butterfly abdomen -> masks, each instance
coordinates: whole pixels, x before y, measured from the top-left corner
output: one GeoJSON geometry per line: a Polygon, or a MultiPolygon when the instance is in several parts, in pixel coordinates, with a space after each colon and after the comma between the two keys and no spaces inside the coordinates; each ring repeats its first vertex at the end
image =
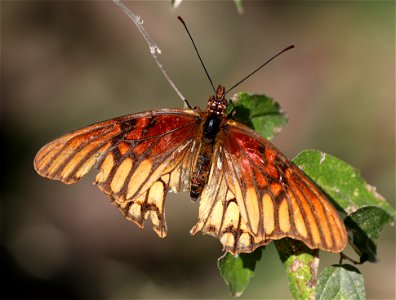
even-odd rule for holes
{"type": "Polygon", "coordinates": [[[204,123],[203,127],[203,131],[201,141],[201,147],[198,156],[197,161],[194,167],[193,172],[191,179],[191,184],[190,197],[194,200],[199,198],[204,188],[208,181],[210,171],[212,163],[212,159],[216,137],[219,130],[222,118],[221,116],[214,114],[210,114],[207,118],[204,123]]]}
{"type": "Polygon", "coordinates": [[[216,138],[220,130],[221,125],[226,118],[225,113],[227,101],[224,97],[225,93],[225,90],[223,86],[219,85],[214,96],[209,97],[206,119],[203,122],[203,128],[201,140],[201,146],[195,166],[194,166],[191,178],[191,182],[190,197],[194,200],[198,199],[208,181],[211,167],[216,138]]]}

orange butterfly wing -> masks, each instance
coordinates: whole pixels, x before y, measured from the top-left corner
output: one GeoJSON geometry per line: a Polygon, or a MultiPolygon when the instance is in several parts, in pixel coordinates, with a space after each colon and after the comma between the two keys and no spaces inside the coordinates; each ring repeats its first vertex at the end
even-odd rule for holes
{"type": "Polygon", "coordinates": [[[337,253],[342,251],[346,246],[347,238],[345,227],[337,212],[324,195],[306,175],[269,142],[252,129],[232,120],[228,120],[224,128],[219,134],[218,140],[223,141],[218,144],[215,151],[213,165],[208,184],[202,194],[199,211],[199,221],[190,232],[194,234],[199,231],[219,238],[225,249],[234,254],[245,252],[251,252],[261,245],[265,245],[274,240],[288,237],[302,241],[311,248],[319,248],[323,250],[337,253]]]}
{"type": "Polygon", "coordinates": [[[188,190],[190,185],[189,180],[192,167],[191,162],[197,154],[199,143],[198,137],[201,120],[200,114],[192,110],[164,109],[125,116],[98,123],[65,135],[44,146],[35,157],[34,166],[37,172],[42,176],[69,184],[77,181],[95,166],[99,169],[95,182],[101,190],[111,197],[113,204],[119,207],[124,215],[141,227],[149,215],[152,220],[154,230],[161,237],[166,237],[166,229],[164,203],[167,192],[171,190],[176,192],[188,190]]]}

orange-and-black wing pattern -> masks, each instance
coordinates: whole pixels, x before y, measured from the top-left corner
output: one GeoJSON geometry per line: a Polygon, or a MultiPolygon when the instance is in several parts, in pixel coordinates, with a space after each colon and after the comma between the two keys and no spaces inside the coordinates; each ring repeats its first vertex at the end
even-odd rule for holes
{"type": "Polygon", "coordinates": [[[344,225],[337,212],[324,195],[306,175],[270,143],[256,132],[245,126],[229,119],[219,134],[220,143],[216,147],[211,175],[208,184],[202,194],[200,205],[198,222],[192,229],[191,234],[201,231],[219,238],[225,249],[234,254],[251,251],[274,240],[289,237],[303,241],[309,247],[337,253],[343,250],[347,242],[347,237],[344,225]]]}
{"type": "Polygon", "coordinates": [[[110,196],[114,204],[119,207],[124,215],[141,227],[149,215],[152,220],[154,230],[161,237],[166,237],[166,229],[164,203],[167,192],[171,190],[176,192],[188,190],[191,168],[199,146],[199,141],[197,137],[200,131],[201,116],[193,110],[165,109],[164,110],[152,111],[121,117],[98,123],[65,135],[44,146],[35,157],[34,166],[37,172],[42,176],[69,184],[76,182],[95,166],[99,169],[95,182],[101,190],[110,196]]]}

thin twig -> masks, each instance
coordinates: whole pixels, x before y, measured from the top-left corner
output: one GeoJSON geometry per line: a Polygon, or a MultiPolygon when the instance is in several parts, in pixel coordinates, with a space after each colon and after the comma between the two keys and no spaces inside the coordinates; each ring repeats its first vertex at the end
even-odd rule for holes
{"type": "Polygon", "coordinates": [[[185,97],[181,93],[169,76],[160,62],[157,54],[161,54],[161,50],[158,46],[149,35],[146,31],[143,26],[143,21],[140,16],[133,14],[130,9],[129,9],[123,4],[121,0],[113,0],[114,3],[119,6],[124,13],[130,18],[139,30],[142,35],[148,44],[149,46],[150,52],[159,68],[169,83],[184,103],[187,108],[189,105],[185,97]]]}

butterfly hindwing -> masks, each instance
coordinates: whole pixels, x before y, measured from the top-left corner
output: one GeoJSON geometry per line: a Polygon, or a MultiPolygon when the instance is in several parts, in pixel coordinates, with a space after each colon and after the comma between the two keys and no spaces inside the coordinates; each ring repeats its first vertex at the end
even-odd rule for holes
{"type": "Polygon", "coordinates": [[[177,191],[185,191],[189,189],[189,181],[191,169],[191,162],[196,154],[200,142],[196,140],[201,117],[193,110],[172,110],[169,109],[142,113],[118,118],[92,125],[61,137],[43,147],[36,156],[34,164],[35,168],[40,175],[67,183],[74,183],[87,173],[95,164],[99,170],[95,182],[102,191],[110,196],[113,204],[120,208],[124,215],[141,227],[146,219],[150,216],[155,230],[160,237],[165,237],[166,231],[164,204],[166,195],[169,190],[177,191]]]}
{"type": "Polygon", "coordinates": [[[199,215],[197,224],[191,230],[191,234],[195,234],[200,231],[218,238],[223,245],[224,250],[232,253],[251,252],[253,249],[252,235],[250,234],[245,222],[242,219],[236,197],[229,187],[231,186],[227,181],[227,171],[224,167],[226,157],[225,157],[221,145],[216,150],[215,159],[210,176],[209,181],[202,193],[199,206],[199,215]]]}

